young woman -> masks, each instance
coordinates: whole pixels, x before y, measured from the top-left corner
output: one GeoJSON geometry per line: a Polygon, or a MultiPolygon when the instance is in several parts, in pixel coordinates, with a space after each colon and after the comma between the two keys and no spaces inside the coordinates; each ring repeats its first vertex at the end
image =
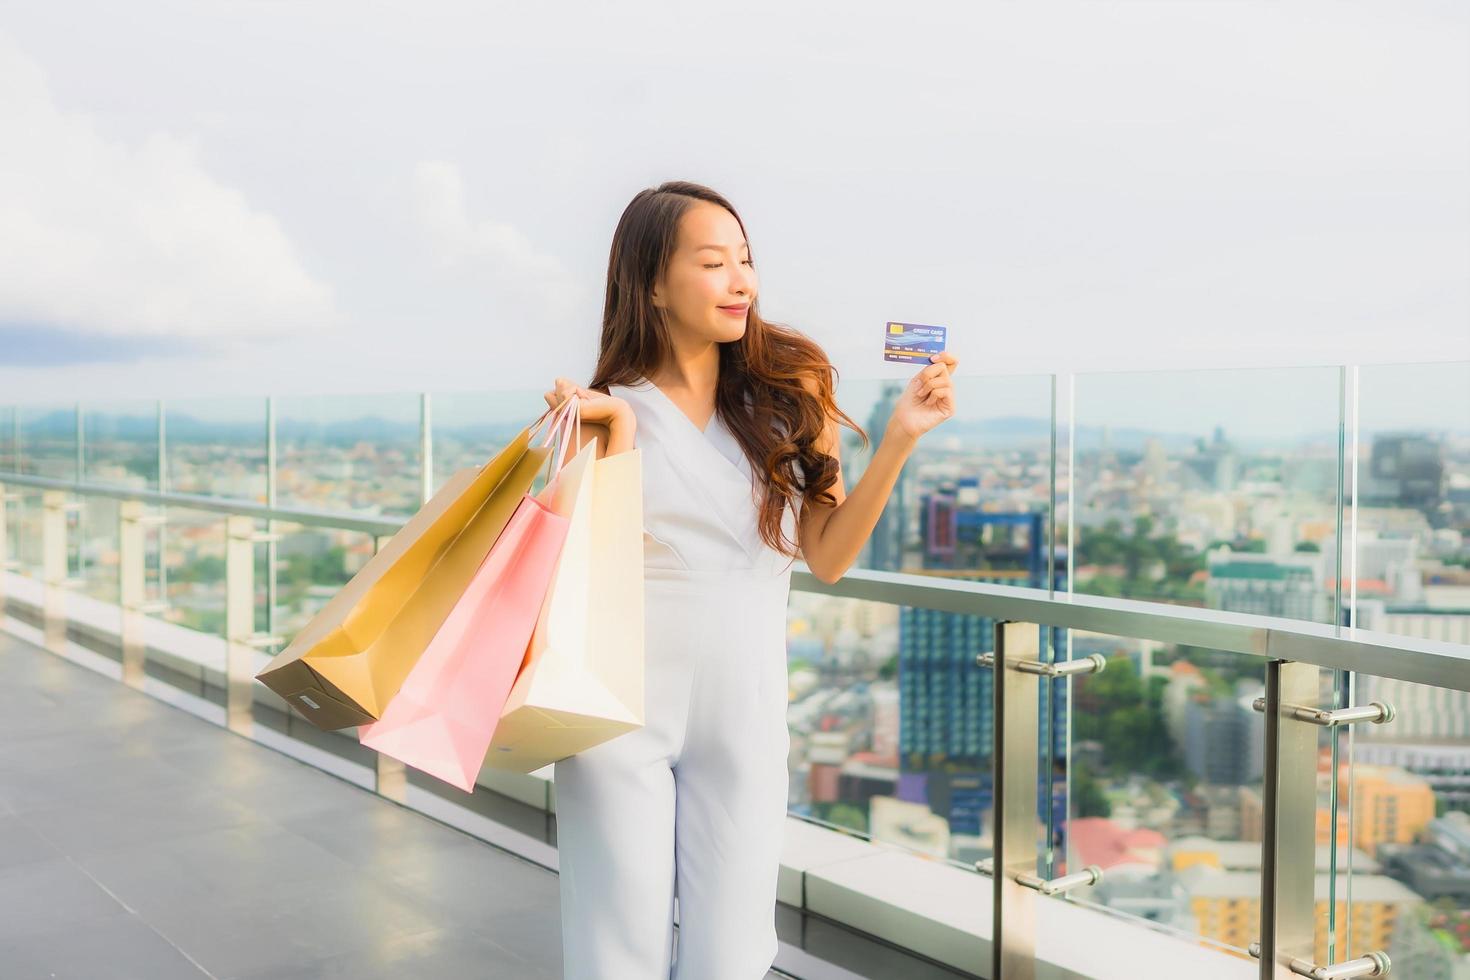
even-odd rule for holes
{"type": "Polygon", "coordinates": [[[599,357],[594,378],[585,388],[558,377],[547,404],[580,398],[584,443],[596,435],[606,456],[639,447],[643,466],[645,573],[645,726],[555,764],[565,978],[583,980],[762,980],[777,954],[774,908],[788,787],[786,611],[791,564],[798,555],[823,582],[837,581],[859,556],[917,439],[953,413],[952,355],[939,354],[908,383],[867,470],[847,495],[839,461],[839,422],[868,437],[834,402],[834,370],[817,344],[792,329],[764,321],[757,312],[758,281],[742,222],[727,200],[701,184],[670,182],[637,194],[621,216],[611,246],[599,357]],[[678,956],[673,960],[673,902],[678,894],[678,956]]]}

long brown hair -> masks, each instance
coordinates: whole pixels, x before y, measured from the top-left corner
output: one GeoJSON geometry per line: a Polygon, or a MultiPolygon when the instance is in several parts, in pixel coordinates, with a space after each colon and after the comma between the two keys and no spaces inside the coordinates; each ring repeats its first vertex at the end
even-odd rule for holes
{"type": "MultiPolygon", "coordinates": [[[[719,372],[715,410],[735,436],[764,486],[758,523],[760,535],[767,546],[794,558],[798,542],[786,540],[780,524],[785,506],[799,498],[829,505],[836,503],[830,489],[839,477],[838,460],[815,449],[830,417],[858,432],[866,449],[868,436],[834,401],[837,372],[819,345],[791,327],[762,320],[754,297],[748,309],[746,330],[740,340],[719,344],[719,372]]],[[[636,194],[618,221],[611,245],[599,355],[590,388],[606,391],[610,384],[630,385],[657,372],[673,354],[670,329],[663,312],[652,304],[652,290],[675,252],[679,219],[697,200],[714,204],[730,212],[745,233],[743,222],[729,201],[708,187],[687,181],[669,181],[636,194]]]]}

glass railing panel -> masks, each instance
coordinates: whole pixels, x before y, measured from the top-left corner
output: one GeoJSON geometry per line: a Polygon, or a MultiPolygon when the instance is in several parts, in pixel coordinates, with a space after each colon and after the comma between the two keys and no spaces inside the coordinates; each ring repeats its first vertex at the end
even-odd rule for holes
{"type": "MultiPolygon", "coordinates": [[[[282,536],[276,546],[278,567],[274,631],[289,642],[366,563],[375,553],[373,536],[357,532],[277,522],[274,530],[282,536]]],[[[267,626],[261,621],[257,628],[264,630],[267,626]]]]}
{"type": "MultiPolygon", "coordinates": [[[[795,816],[973,870],[975,861],[991,856],[994,818],[993,743],[994,702],[993,671],[976,663],[979,654],[993,651],[994,619],[793,591],[788,606],[788,723],[791,737],[789,811],[795,816]]],[[[1045,786],[1040,786],[1037,827],[1061,823],[1062,816],[1046,812],[1065,798],[1059,785],[1049,803],[1045,786]]],[[[1054,716],[1066,718],[1061,705],[1054,716]]],[[[1065,739],[1065,725],[1055,736],[1065,739]]]]}
{"type": "Polygon", "coordinates": [[[411,392],[376,395],[330,395],[306,397],[283,397],[275,400],[277,452],[276,479],[278,506],[339,510],[358,514],[408,516],[421,506],[420,396],[411,392]]]}
{"type": "Polygon", "coordinates": [[[1356,510],[1346,531],[1355,537],[1356,549],[1346,549],[1351,569],[1344,572],[1358,611],[1357,624],[1363,628],[1430,635],[1455,632],[1451,619],[1442,619],[1443,629],[1424,619],[1470,611],[1470,361],[1436,364],[1375,365],[1359,369],[1356,420],[1356,510]]]}
{"type": "Polygon", "coordinates": [[[131,401],[112,403],[84,403],[83,411],[83,483],[157,490],[159,475],[159,429],[157,402],[131,401]]]}
{"type": "Polygon", "coordinates": [[[17,562],[15,573],[38,579],[42,578],[42,492],[19,486],[15,486],[6,491],[18,495],[10,504],[8,532],[12,558],[17,562]]]}
{"type": "MultiPolygon", "coordinates": [[[[1350,759],[1339,766],[1339,796],[1351,802],[1340,818],[1339,837],[1353,842],[1351,858],[1339,858],[1335,913],[1338,924],[1338,961],[1378,950],[1389,952],[1394,974],[1409,977],[1454,976],[1470,955],[1470,693],[1364,675],[1357,676],[1355,702],[1386,701],[1394,707],[1397,716],[1387,724],[1353,726],[1350,759]]],[[[1328,915],[1319,891],[1318,926],[1328,915]]],[[[1463,615],[1459,629],[1466,630],[1470,615],[1463,615]]]]}
{"type": "MultiPolygon", "coordinates": [[[[903,471],[856,566],[891,571],[924,571],[961,578],[973,573],[1019,586],[1046,588],[1046,547],[1050,504],[1051,376],[962,376],[956,379],[956,415],[922,438],[903,471]]],[[[890,380],[842,380],[838,386],[838,404],[866,430],[871,443],[864,451],[854,431],[842,428],[842,460],[847,489],[855,485],[881,440],[894,405],[907,383],[907,376],[890,380]]]]}
{"type": "Polygon", "coordinates": [[[77,447],[76,432],[77,410],[75,405],[25,405],[17,407],[19,443],[20,473],[73,482],[77,477],[77,447]]]}
{"type": "Polygon", "coordinates": [[[1086,374],[1075,377],[1075,495],[1070,517],[1074,535],[1074,590],[1083,593],[1162,601],[1325,622],[1334,621],[1336,573],[1324,560],[1323,543],[1337,531],[1341,370],[1336,367],[1086,374]]]}
{"type": "MultiPolygon", "coordinates": [[[[1453,975],[1470,955],[1470,694],[1360,674],[1351,680],[1355,703],[1385,700],[1398,714],[1388,725],[1357,725],[1342,737],[1340,784],[1353,805],[1342,831],[1370,861],[1338,865],[1339,959],[1387,948],[1397,974],[1428,977],[1453,975]]],[[[1356,441],[1356,508],[1348,514],[1345,574],[1356,625],[1371,630],[1470,644],[1470,361],[1360,367],[1350,437],[1356,441]]]]}
{"type": "Polygon", "coordinates": [[[20,472],[18,454],[19,441],[16,423],[18,411],[15,406],[0,406],[0,474],[9,472],[14,473],[20,472]]]}
{"type": "Polygon", "coordinates": [[[171,492],[214,496],[266,502],[266,400],[254,396],[170,400],[165,403],[165,445],[166,489],[171,492]]]}
{"type": "Polygon", "coordinates": [[[164,563],[166,575],[167,608],[161,615],[166,621],[223,639],[225,633],[226,559],[226,535],[224,518],[220,514],[170,507],[162,532],[164,563]]]}
{"type": "Polygon", "coordinates": [[[73,572],[81,580],[78,587],[82,595],[116,606],[120,600],[119,518],[118,501],[106,498],[83,495],[75,498],[81,505],[71,539],[74,543],[75,561],[73,572]]]}
{"type": "Polygon", "coordinates": [[[1075,659],[1101,653],[1108,662],[1103,672],[1072,679],[1070,759],[1062,774],[1068,789],[1057,875],[1095,864],[1105,872],[1100,884],[1070,893],[1075,900],[1106,907],[1245,956],[1259,932],[1263,830],[1264,716],[1251,706],[1265,692],[1264,660],[1231,653],[1073,630],[1071,644],[1075,659]]]}
{"type": "Polygon", "coordinates": [[[478,468],[506,446],[512,438],[544,412],[547,407],[540,392],[529,390],[510,391],[469,391],[434,393],[431,397],[431,415],[433,444],[433,485],[435,489],[444,484],[453,473],[465,468],[478,468]]]}

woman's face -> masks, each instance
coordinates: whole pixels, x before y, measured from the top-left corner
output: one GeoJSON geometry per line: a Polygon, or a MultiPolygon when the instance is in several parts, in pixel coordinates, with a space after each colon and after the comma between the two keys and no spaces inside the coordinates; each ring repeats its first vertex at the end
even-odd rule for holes
{"type": "Polygon", "coordinates": [[[675,251],[653,293],[653,305],[666,311],[672,329],[688,338],[726,343],[740,339],[746,329],[748,309],[757,294],[758,278],[749,257],[749,249],[736,217],[720,206],[701,201],[692,205],[680,219],[675,251]]]}

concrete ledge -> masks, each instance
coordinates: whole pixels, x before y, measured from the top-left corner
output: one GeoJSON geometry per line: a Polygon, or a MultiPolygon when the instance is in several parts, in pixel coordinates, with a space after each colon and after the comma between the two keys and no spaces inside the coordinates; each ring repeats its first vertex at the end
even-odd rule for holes
{"type": "Polygon", "coordinates": [[[991,881],[987,877],[897,849],[868,845],[869,853],[812,867],[804,872],[807,909],[920,953],[953,968],[981,974],[988,969],[991,953],[991,881]]]}

